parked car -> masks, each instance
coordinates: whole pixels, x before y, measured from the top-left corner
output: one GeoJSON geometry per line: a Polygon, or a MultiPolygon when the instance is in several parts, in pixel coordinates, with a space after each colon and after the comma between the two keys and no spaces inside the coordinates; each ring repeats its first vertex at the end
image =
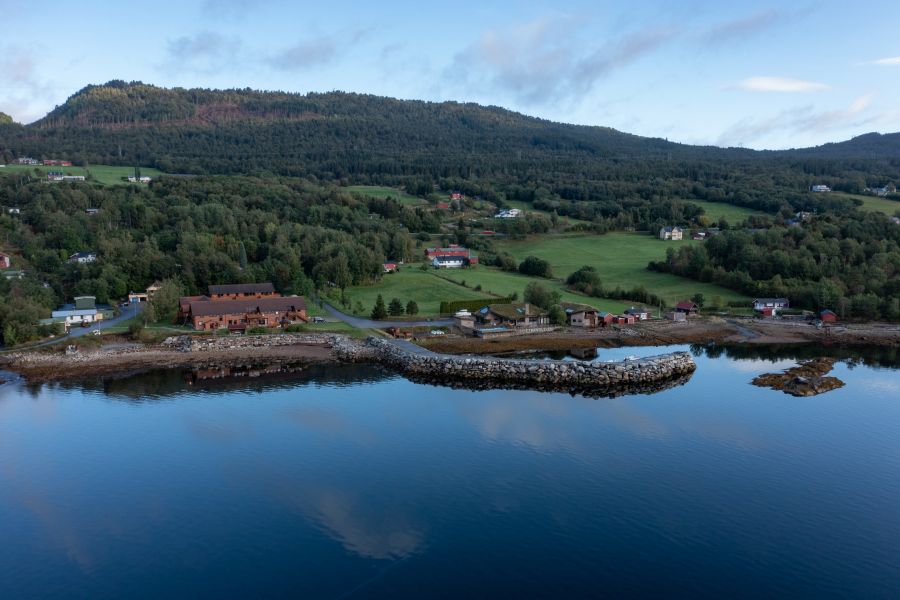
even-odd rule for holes
{"type": "Polygon", "coordinates": [[[322,317],[317,316],[311,318],[311,322],[314,323],[324,323],[326,320],[322,317]]]}
{"type": "Polygon", "coordinates": [[[98,329],[93,331],[92,330],[91,334],[97,336],[101,335],[101,331],[98,329]]]}
{"type": "Polygon", "coordinates": [[[431,335],[444,335],[446,332],[442,330],[440,330],[434,329],[436,330],[431,330],[431,335]]]}

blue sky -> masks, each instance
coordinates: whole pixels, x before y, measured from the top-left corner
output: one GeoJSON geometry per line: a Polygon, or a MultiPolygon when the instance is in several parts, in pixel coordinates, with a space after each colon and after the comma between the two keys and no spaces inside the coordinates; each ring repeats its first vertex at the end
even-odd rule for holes
{"type": "Polygon", "coordinates": [[[0,109],[23,123],[35,120],[87,84],[119,79],[182,87],[246,87],[300,92],[342,90],[417,99],[470,101],[501,106],[552,120],[601,126],[688,143],[771,148],[799,147],[841,140],[869,131],[900,132],[900,3],[867,1],[788,3],[675,1],[611,2],[570,1],[565,3],[490,1],[287,2],[276,0],[193,0],[44,2],[39,4],[0,0],[0,109]]]}

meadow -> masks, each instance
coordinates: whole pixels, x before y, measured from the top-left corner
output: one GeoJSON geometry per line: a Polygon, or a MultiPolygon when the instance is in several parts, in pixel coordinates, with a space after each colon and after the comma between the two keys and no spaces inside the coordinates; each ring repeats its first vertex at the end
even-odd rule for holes
{"type": "Polygon", "coordinates": [[[665,259],[667,248],[677,248],[681,245],[704,243],[687,240],[676,242],[666,242],[645,233],[614,232],[603,235],[577,234],[533,237],[522,240],[506,240],[498,243],[498,249],[510,253],[519,263],[531,254],[547,261],[552,265],[554,277],[563,280],[570,274],[586,264],[598,269],[604,287],[628,289],[643,285],[649,292],[659,295],[670,305],[701,292],[708,301],[718,295],[724,302],[746,299],[741,294],[713,284],[697,282],[686,278],[647,270],[647,262],[665,259]]]}
{"type": "Polygon", "coordinates": [[[351,193],[360,194],[377,198],[384,198],[391,197],[402,204],[413,206],[427,204],[424,199],[409,194],[404,191],[394,188],[378,186],[357,185],[355,186],[348,186],[344,189],[351,193]]]}
{"type": "Polygon", "coordinates": [[[880,197],[839,192],[831,192],[831,195],[843,198],[858,200],[862,202],[861,210],[868,212],[881,212],[889,216],[893,216],[900,211],[900,201],[893,200],[880,197]]]}
{"type": "Polygon", "coordinates": [[[730,204],[718,202],[713,202],[691,199],[684,202],[699,206],[704,209],[704,215],[715,222],[724,217],[728,222],[732,226],[741,222],[750,216],[761,216],[769,214],[760,211],[730,204]]]}
{"type": "MultiPolygon", "coordinates": [[[[124,185],[129,183],[121,178],[134,175],[134,167],[103,165],[92,165],[86,168],[74,166],[70,167],[15,165],[7,165],[0,169],[0,176],[4,173],[25,173],[34,174],[36,170],[44,176],[49,172],[61,172],[67,175],[86,176],[91,175],[98,182],[104,185],[124,185]]],[[[165,174],[158,170],[147,167],[139,167],[141,176],[157,177],[165,174]]]]}
{"type": "Polygon", "coordinates": [[[399,298],[404,305],[410,300],[416,301],[421,315],[430,316],[439,314],[441,301],[464,300],[486,298],[488,294],[482,291],[477,291],[438,277],[430,267],[427,271],[420,270],[419,265],[406,265],[398,272],[385,274],[379,283],[372,285],[347,288],[346,293],[352,304],[351,311],[362,316],[368,316],[375,304],[377,296],[381,294],[386,305],[393,298],[399,298]],[[365,308],[361,311],[355,310],[357,301],[365,308]]]}

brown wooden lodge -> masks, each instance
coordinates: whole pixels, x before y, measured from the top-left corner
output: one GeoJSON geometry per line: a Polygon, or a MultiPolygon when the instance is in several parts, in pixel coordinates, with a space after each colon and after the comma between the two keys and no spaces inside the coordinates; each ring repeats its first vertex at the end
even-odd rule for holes
{"type": "Polygon", "coordinates": [[[247,328],[258,327],[276,328],[299,322],[308,322],[305,298],[298,296],[284,297],[275,291],[271,283],[260,284],[243,284],[213,285],[209,286],[207,295],[182,297],[179,302],[179,321],[185,324],[189,323],[198,331],[226,328],[233,332],[244,332],[247,328]]]}

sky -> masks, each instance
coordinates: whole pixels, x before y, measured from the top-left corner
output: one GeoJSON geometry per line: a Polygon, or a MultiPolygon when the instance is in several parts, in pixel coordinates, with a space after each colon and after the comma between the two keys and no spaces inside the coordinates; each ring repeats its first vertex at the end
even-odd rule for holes
{"type": "Polygon", "coordinates": [[[21,0],[0,0],[0,109],[24,124],[38,119],[84,86],[122,78],[168,87],[245,88],[299,92],[343,90],[409,99],[466,101],[498,106],[556,121],[598,126],[685,143],[779,149],[841,141],[866,132],[900,132],[900,2],[759,2],[729,1],[554,2],[491,0],[349,2],[345,1],[213,0],[98,1],[25,3],[21,0]]]}

